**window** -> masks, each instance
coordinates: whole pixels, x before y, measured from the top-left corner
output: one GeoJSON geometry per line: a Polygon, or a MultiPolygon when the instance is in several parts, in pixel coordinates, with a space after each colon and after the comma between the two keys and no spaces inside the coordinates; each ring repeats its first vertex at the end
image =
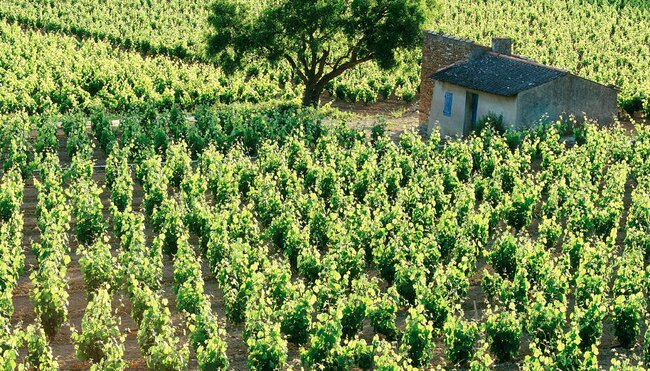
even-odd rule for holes
{"type": "Polygon", "coordinates": [[[452,106],[453,98],[453,94],[449,92],[446,92],[445,95],[443,114],[443,115],[447,117],[451,117],[452,106]]]}

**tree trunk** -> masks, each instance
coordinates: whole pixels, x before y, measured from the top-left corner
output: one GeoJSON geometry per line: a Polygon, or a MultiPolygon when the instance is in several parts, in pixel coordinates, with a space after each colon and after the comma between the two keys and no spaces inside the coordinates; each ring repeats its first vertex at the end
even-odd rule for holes
{"type": "Polygon", "coordinates": [[[306,84],[302,99],[302,106],[310,106],[318,109],[320,102],[320,97],[323,91],[323,87],[322,84],[317,83],[315,84],[306,84]]]}

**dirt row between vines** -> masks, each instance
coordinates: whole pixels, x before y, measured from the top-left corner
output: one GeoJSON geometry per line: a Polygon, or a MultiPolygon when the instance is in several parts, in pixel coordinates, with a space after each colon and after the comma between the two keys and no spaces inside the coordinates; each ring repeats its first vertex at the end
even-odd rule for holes
{"type": "MultiPolygon", "coordinates": [[[[73,233],[74,219],[68,232],[71,262],[67,270],[69,300],[68,319],[59,332],[49,343],[61,369],[66,370],[84,370],[89,368],[90,363],[80,361],[76,358],[74,346],[71,339],[71,327],[79,330],[87,301],[77,250],[77,243],[73,233]]],[[[25,256],[25,269],[12,296],[15,308],[11,322],[13,326],[25,326],[34,322],[35,317],[33,305],[30,296],[32,286],[29,276],[37,267],[37,260],[31,249],[31,243],[40,241],[40,234],[34,212],[37,201],[37,194],[32,177],[25,180],[25,194],[21,210],[24,216],[24,231],[23,248],[25,256]]],[[[246,347],[242,339],[243,325],[228,322],[225,315],[223,293],[204,261],[202,269],[205,282],[205,294],[210,297],[212,308],[219,318],[219,325],[226,330],[227,353],[230,363],[230,368],[234,370],[247,370],[247,358],[246,347]]],[[[119,320],[121,333],[126,334],[125,349],[125,358],[131,370],[146,369],[146,364],[137,343],[137,326],[131,317],[131,304],[123,289],[113,295],[113,309],[119,320]]],[[[169,256],[164,256],[163,297],[168,299],[168,306],[177,335],[185,342],[188,334],[186,317],[176,310],[174,294],[172,288],[173,263],[169,256]]],[[[480,287],[482,272],[486,267],[485,261],[479,259],[477,272],[471,279],[468,294],[462,306],[466,317],[480,319],[486,309],[485,296],[480,287]]],[[[618,347],[618,342],[614,336],[611,321],[605,321],[599,359],[601,366],[608,366],[615,353],[630,353],[618,347]]],[[[109,192],[105,188],[101,198],[104,208],[104,218],[108,225],[108,232],[113,255],[118,256],[119,244],[112,231],[112,221],[108,210],[109,202],[109,192]]],[[[94,172],[94,180],[100,186],[104,185],[104,168],[106,157],[95,141],[95,151],[93,155],[96,165],[94,172]]],[[[299,349],[296,345],[288,343],[288,365],[296,369],[301,369],[299,349]]],[[[443,338],[435,339],[434,365],[445,365],[443,338]]],[[[59,156],[63,169],[69,165],[70,159],[65,150],[65,141],[63,133],[59,132],[59,156]]],[[[141,187],[136,183],[134,189],[132,206],[135,211],[141,211],[143,192],[141,187]]],[[[368,320],[366,320],[360,337],[371,343],[374,334],[368,320]]],[[[516,360],[519,361],[530,352],[528,348],[528,338],[524,336],[520,353],[516,360]]],[[[148,224],[145,229],[148,246],[155,236],[148,224]]],[[[498,364],[495,368],[505,370],[517,369],[517,364],[498,364]]],[[[402,310],[398,314],[398,327],[403,328],[406,313],[402,310]]],[[[196,369],[195,355],[192,351],[190,362],[190,369],[196,369]]],[[[625,196],[626,210],[629,205],[630,188],[628,185],[625,196]]],[[[197,248],[197,237],[192,235],[190,242],[197,248]]],[[[26,356],[26,349],[21,349],[20,360],[26,356]]],[[[368,275],[377,276],[377,271],[370,270],[368,275]]],[[[536,229],[534,221],[532,230],[536,229]]]]}

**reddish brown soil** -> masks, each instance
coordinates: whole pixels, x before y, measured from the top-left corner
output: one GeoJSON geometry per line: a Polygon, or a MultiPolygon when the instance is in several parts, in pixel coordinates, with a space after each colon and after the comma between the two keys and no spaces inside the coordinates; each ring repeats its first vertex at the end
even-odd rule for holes
{"type": "MultiPolygon", "coordinates": [[[[79,257],[76,253],[77,243],[72,232],[74,220],[69,232],[71,262],[68,268],[69,294],[69,308],[68,321],[49,343],[58,362],[61,370],[79,370],[88,369],[89,363],[77,360],[71,338],[71,326],[80,330],[82,317],[87,303],[79,262],[79,257]]],[[[32,288],[29,276],[36,268],[37,261],[31,250],[31,242],[39,242],[40,236],[33,210],[37,201],[37,193],[33,185],[33,179],[26,179],[25,195],[21,209],[25,219],[23,244],[26,263],[25,269],[13,294],[15,311],[11,322],[13,326],[25,326],[34,322],[34,310],[29,296],[32,288]]],[[[402,101],[388,101],[369,105],[350,105],[334,101],[333,106],[359,115],[360,119],[350,122],[354,127],[369,128],[376,122],[378,117],[385,117],[391,134],[398,135],[405,130],[419,127],[417,116],[417,104],[409,104],[402,101]]],[[[206,294],[211,297],[213,311],[218,315],[220,326],[226,330],[227,353],[232,370],[247,370],[247,353],[242,338],[243,325],[233,324],[225,320],[223,294],[205,263],[203,269],[206,294]]],[[[113,308],[120,321],[120,331],[127,335],[125,345],[125,359],[133,370],[146,369],[146,364],[137,344],[137,327],[130,315],[131,303],[121,290],[114,295],[113,308]]],[[[486,298],[479,285],[486,263],[479,261],[478,272],[471,280],[471,286],[463,306],[467,318],[481,318],[486,308],[486,298]]],[[[183,342],[187,339],[186,319],[175,309],[175,297],[171,288],[172,276],[172,262],[169,257],[165,257],[163,292],[168,301],[174,325],[183,342]]],[[[605,367],[616,354],[627,354],[622,348],[616,348],[618,343],[614,336],[610,319],[604,323],[604,334],[601,340],[599,362],[605,367]]],[[[94,155],[96,163],[94,178],[98,185],[103,186],[106,155],[96,148],[94,155]]],[[[112,233],[112,223],[108,210],[109,200],[108,193],[105,189],[102,196],[105,220],[109,223],[110,242],[115,256],[119,248],[116,238],[112,233]]],[[[437,337],[433,364],[445,366],[443,337],[437,337]]],[[[296,369],[301,367],[298,347],[289,343],[288,365],[296,369]]],[[[60,139],[59,156],[64,169],[71,162],[66,152],[63,134],[59,133],[60,139]]],[[[142,189],[137,183],[134,187],[133,209],[140,212],[142,205],[142,189]]],[[[367,319],[360,337],[370,342],[374,334],[367,319]]],[[[528,354],[528,340],[524,339],[518,361],[528,354]]],[[[517,369],[517,364],[500,364],[497,369],[517,369]]],[[[402,328],[406,316],[404,312],[399,312],[398,326],[402,328]]],[[[149,244],[154,237],[151,230],[147,225],[146,232],[149,244]]],[[[191,354],[190,370],[196,368],[195,356],[191,354]]],[[[628,187],[625,198],[627,207],[630,196],[628,187]]],[[[23,349],[20,356],[24,357],[27,350],[23,349]]],[[[196,247],[196,237],[190,240],[196,247]]]]}

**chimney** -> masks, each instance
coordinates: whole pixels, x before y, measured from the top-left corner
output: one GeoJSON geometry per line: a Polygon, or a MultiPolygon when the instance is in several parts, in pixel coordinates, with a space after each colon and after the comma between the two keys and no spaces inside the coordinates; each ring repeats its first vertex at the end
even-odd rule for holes
{"type": "Polygon", "coordinates": [[[512,53],[512,39],[510,38],[493,38],[492,43],[492,51],[495,53],[506,55],[511,55],[512,53]]]}

